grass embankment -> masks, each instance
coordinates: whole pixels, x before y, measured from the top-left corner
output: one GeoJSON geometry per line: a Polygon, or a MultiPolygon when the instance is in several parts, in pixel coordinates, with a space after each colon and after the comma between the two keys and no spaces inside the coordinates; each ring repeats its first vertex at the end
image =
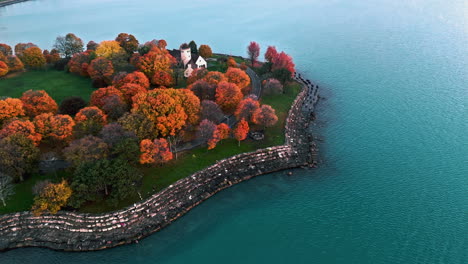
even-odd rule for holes
{"type": "Polygon", "coordinates": [[[7,76],[1,79],[0,80],[0,96],[7,96],[17,98],[21,97],[22,93],[30,89],[37,90],[44,90],[59,104],[65,98],[71,96],[81,96],[84,100],[88,101],[91,93],[95,90],[92,86],[90,79],[67,73],[63,71],[49,70],[42,70],[38,71],[29,71],[11,76],[12,77],[7,76]]]}
{"type": "MultiPolygon", "coordinates": [[[[239,148],[237,141],[233,139],[222,140],[215,149],[207,151],[205,147],[195,149],[178,154],[178,160],[173,160],[161,167],[142,167],[141,169],[144,175],[142,184],[139,190],[143,198],[148,197],[154,193],[163,189],[180,179],[184,178],[225,158],[241,153],[253,151],[262,148],[284,144],[284,130],[285,120],[290,107],[302,87],[297,83],[292,83],[284,87],[284,95],[271,95],[262,97],[261,104],[269,104],[276,110],[279,120],[275,126],[265,129],[265,139],[261,141],[255,141],[248,139],[242,142],[239,148]]],[[[28,72],[16,77],[0,81],[0,94],[15,97],[20,96],[23,91],[30,89],[44,89],[55,99],[59,101],[67,96],[78,95],[88,99],[92,91],[90,82],[83,82],[83,78],[62,72],[48,71],[44,72],[28,72]],[[58,78],[62,80],[54,80],[48,78],[58,78]],[[44,78],[40,73],[49,76],[44,78]],[[68,86],[67,83],[75,83],[68,86]],[[5,84],[6,80],[10,84],[5,84]],[[39,86],[34,84],[42,84],[39,86]]],[[[32,186],[38,181],[46,179],[57,180],[70,177],[67,172],[63,171],[52,174],[31,176],[22,183],[16,184],[15,193],[8,201],[6,207],[0,206],[0,214],[21,211],[30,210],[33,202],[32,186]]],[[[118,209],[132,204],[140,200],[138,193],[134,193],[115,207],[109,205],[103,201],[99,201],[84,205],[80,210],[81,212],[100,213],[118,209]]]]}

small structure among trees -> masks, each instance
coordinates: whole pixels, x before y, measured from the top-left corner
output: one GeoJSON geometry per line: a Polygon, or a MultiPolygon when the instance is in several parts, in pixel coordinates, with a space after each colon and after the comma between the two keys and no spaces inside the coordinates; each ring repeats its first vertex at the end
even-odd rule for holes
{"type": "MultiPolygon", "coordinates": [[[[177,60],[179,66],[184,69],[184,77],[189,77],[192,73],[194,69],[203,68],[207,68],[207,62],[197,51],[193,52],[191,46],[185,43],[181,45],[179,50],[175,50],[169,51],[172,56],[177,60]]],[[[193,41],[192,47],[196,47],[196,45],[193,41]]]]}

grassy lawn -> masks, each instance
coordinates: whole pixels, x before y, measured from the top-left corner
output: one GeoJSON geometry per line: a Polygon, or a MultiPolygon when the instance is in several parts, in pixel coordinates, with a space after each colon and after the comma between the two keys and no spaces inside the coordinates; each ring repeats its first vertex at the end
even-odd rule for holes
{"type": "Polygon", "coordinates": [[[80,96],[88,102],[91,93],[95,90],[92,86],[90,79],[64,72],[65,71],[47,70],[42,70],[40,71],[28,71],[15,76],[0,79],[0,96],[7,96],[17,98],[21,97],[22,93],[28,90],[45,90],[52,98],[56,100],[58,104],[65,98],[69,96],[80,96]]]}
{"type": "MultiPolygon", "coordinates": [[[[140,167],[144,175],[139,191],[143,199],[165,188],[175,182],[215,163],[219,160],[241,153],[253,151],[262,148],[284,144],[284,126],[286,117],[292,103],[302,87],[297,83],[291,83],[284,88],[284,94],[265,96],[261,98],[262,104],[269,104],[275,109],[279,119],[278,124],[265,130],[265,139],[261,141],[254,141],[250,139],[243,141],[239,147],[237,141],[233,139],[222,140],[215,149],[208,151],[205,147],[179,153],[179,157],[160,167],[140,167]]],[[[67,96],[78,95],[88,100],[93,89],[89,80],[81,77],[62,72],[51,71],[27,72],[19,76],[0,80],[0,95],[19,97],[23,91],[30,89],[44,89],[58,102],[67,96]]],[[[71,177],[65,170],[54,174],[43,175],[35,174],[28,178],[22,183],[16,184],[15,193],[7,202],[7,207],[0,206],[0,214],[28,210],[32,207],[33,197],[31,189],[37,181],[47,179],[54,181],[71,177]]],[[[98,201],[84,205],[80,208],[80,212],[100,213],[118,209],[132,204],[140,200],[138,193],[133,193],[126,200],[122,201],[115,207],[110,206],[104,201],[98,201]]]]}

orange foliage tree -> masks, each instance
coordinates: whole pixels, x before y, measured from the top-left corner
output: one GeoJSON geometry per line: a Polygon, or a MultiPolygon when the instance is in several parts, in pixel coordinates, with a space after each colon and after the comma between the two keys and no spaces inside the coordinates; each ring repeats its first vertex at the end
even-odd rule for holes
{"type": "Polygon", "coordinates": [[[224,123],[219,123],[221,124],[217,125],[217,129],[219,133],[220,140],[227,139],[229,137],[230,133],[230,129],[228,125],[224,123]]]}
{"type": "Polygon", "coordinates": [[[76,136],[79,137],[86,135],[97,135],[102,128],[107,122],[107,117],[102,110],[94,106],[86,107],[82,109],[76,114],[75,119],[76,124],[75,129],[76,136]]]}
{"type": "Polygon", "coordinates": [[[149,80],[144,73],[137,71],[136,71],[126,75],[122,78],[113,83],[114,86],[118,88],[128,83],[135,84],[139,85],[145,89],[149,89],[150,85],[149,80]]]}
{"type": "Polygon", "coordinates": [[[42,113],[56,113],[58,109],[58,104],[43,90],[29,90],[23,93],[20,99],[23,103],[23,107],[26,112],[27,116],[33,117],[42,113]]]}
{"type": "Polygon", "coordinates": [[[34,198],[34,203],[32,207],[32,211],[35,216],[38,216],[44,213],[56,214],[61,208],[66,205],[68,200],[72,194],[72,190],[66,181],[62,179],[62,182],[56,184],[50,183],[41,191],[39,195],[34,198]]]}
{"type": "Polygon", "coordinates": [[[50,113],[44,113],[35,117],[33,121],[37,132],[41,134],[44,139],[49,139],[55,141],[65,141],[65,142],[69,140],[73,134],[73,128],[75,124],[74,120],[68,115],[54,115],[50,113]]]}
{"type": "Polygon", "coordinates": [[[198,69],[194,69],[191,74],[187,79],[186,81],[188,85],[192,84],[198,80],[200,80],[204,78],[208,73],[208,70],[205,68],[196,68],[198,69]]]}
{"type": "Polygon", "coordinates": [[[273,126],[278,120],[278,118],[276,114],[274,109],[271,106],[267,105],[263,105],[253,113],[252,121],[256,124],[263,126],[264,128],[267,127],[273,126]]]}
{"type": "Polygon", "coordinates": [[[37,133],[34,125],[31,121],[27,120],[21,120],[17,119],[3,125],[3,127],[0,131],[0,138],[4,138],[14,134],[20,134],[30,139],[37,145],[38,145],[42,138],[41,134],[37,133]]]}
{"type": "Polygon", "coordinates": [[[170,87],[173,85],[174,81],[173,77],[172,77],[171,73],[165,71],[161,71],[159,70],[155,72],[151,80],[151,83],[159,87],[161,86],[166,87],[170,87]]]}
{"type": "Polygon", "coordinates": [[[181,104],[184,109],[186,114],[187,114],[187,120],[190,124],[195,125],[198,123],[201,109],[200,102],[199,98],[191,91],[187,89],[179,89],[176,91],[178,91],[177,95],[180,99],[181,104]]]}
{"type": "Polygon", "coordinates": [[[9,71],[9,67],[8,66],[5,62],[1,61],[0,62],[0,77],[2,77],[6,75],[9,71]]]}
{"type": "Polygon", "coordinates": [[[30,47],[25,50],[22,54],[21,60],[27,68],[31,68],[36,69],[44,67],[46,63],[46,61],[41,49],[37,47],[30,47]]]}
{"type": "Polygon", "coordinates": [[[122,86],[119,89],[123,95],[124,100],[127,104],[131,106],[132,104],[132,97],[139,93],[143,93],[147,92],[147,89],[143,88],[142,86],[135,83],[127,83],[122,86]]]}
{"type": "Polygon", "coordinates": [[[236,140],[238,140],[238,143],[240,147],[240,141],[245,140],[248,134],[249,130],[249,126],[247,122],[243,119],[240,120],[237,125],[233,131],[233,135],[236,140]]]}
{"type": "Polygon", "coordinates": [[[9,72],[15,72],[20,71],[24,69],[24,66],[20,59],[16,56],[11,55],[7,56],[6,61],[5,61],[9,68],[9,72]]]}
{"type": "Polygon", "coordinates": [[[82,76],[89,76],[88,71],[88,67],[91,62],[96,56],[94,52],[89,50],[84,52],[74,54],[73,56],[68,63],[68,67],[70,72],[81,75],[82,76]]]}
{"type": "Polygon", "coordinates": [[[200,44],[199,51],[199,55],[205,58],[208,58],[213,56],[212,50],[210,46],[203,44],[201,46],[200,44]]]}
{"type": "Polygon", "coordinates": [[[160,138],[162,139],[156,139],[152,141],[148,139],[145,139],[140,142],[140,150],[141,154],[140,159],[140,163],[143,164],[163,163],[173,159],[173,154],[170,150],[169,145],[166,139],[160,138]]]}
{"type": "Polygon", "coordinates": [[[248,90],[250,82],[250,77],[242,70],[238,68],[228,68],[227,73],[226,71],[225,76],[228,80],[228,82],[236,84],[242,91],[244,95],[248,94],[249,90],[248,90]]]}
{"type": "Polygon", "coordinates": [[[111,77],[114,73],[114,69],[111,61],[106,59],[107,58],[99,57],[93,60],[92,60],[87,70],[90,77],[94,80],[102,80],[106,83],[111,83],[111,77]]]}
{"type": "Polygon", "coordinates": [[[236,68],[238,67],[237,63],[234,59],[233,57],[228,57],[227,62],[227,66],[230,67],[236,68]]]}
{"type": "Polygon", "coordinates": [[[235,112],[235,115],[238,120],[243,119],[244,119],[248,122],[252,121],[253,114],[260,108],[260,105],[258,101],[249,97],[247,98],[242,100],[239,104],[235,112]]]}
{"type": "Polygon", "coordinates": [[[174,136],[186,123],[187,115],[184,108],[181,103],[180,97],[176,96],[181,92],[174,89],[155,89],[145,93],[138,93],[133,98],[133,104],[132,113],[139,113],[145,116],[154,122],[156,130],[156,137],[174,136]]]}
{"type": "Polygon", "coordinates": [[[171,56],[167,50],[161,49],[157,46],[153,45],[150,51],[144,55],[140,57],[137,63],[136,67],[142,72],[149,78],[153,77],[157,71],[161,71],[171,73],[172,71],[170,67],[176,63],[175,58],[171,56]]]}
{"type": "Polygon", "coordinates": [[[214,85],[218,85],[221,82],[227,81],[227,79],[224,75],[223,73],[216,71],[210,71],[205,75],[204,80],[210,84],[214,85]]]}
{"type": "Polygon", "coordinates": [[[15,54],[15,55],[19,57],[22,61],[23,57],[23,52],[27,49],[31,47],[36,47],[38,46],[32,43],[19,43],[14,46],[15,54]]]}
{"type": "Polygon", "coordinates": [[[96,90],[91,94],[90,103],[92,105],[102,109],[102,108],[105,104],[105,99],[109,97],[110,96],[116,95],[123,100],[125,100],[121,91],[112,86],[109,86],[105,88],[100,88],[96,90]]]}
{"type": "Polygon", "coordinates": [[[0,53],[2,53],[5,57],[11,55],[12,55],[12,50],[10,46],[6,44],[2,43],[0,43],[0,53]]]}
{"type": "Polygon", "coordinates": [[[7,120],[14,117],[21,116],[25,114],[23,107],[23,104],[21,100],[14,98],[7,98],[3,100],[0,100],[0,125],[6,120],[7,120]]]}
{"type": "Polygon", "coordinates": [[[243,96],[241,91],[239,87],[236,85],[232,83],[224,82],[220,82],[216,89],[216,102],[221,108],[224,112],[229,113],[233,113],[240,101],[242,100],[243,96]]]}

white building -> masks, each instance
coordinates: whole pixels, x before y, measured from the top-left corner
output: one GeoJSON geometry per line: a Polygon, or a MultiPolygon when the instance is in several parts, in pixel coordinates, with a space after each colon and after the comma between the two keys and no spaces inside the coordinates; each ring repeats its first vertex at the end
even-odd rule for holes
{"type": "Polygon", "coordinates": [[[194,69],[201,68],[207,68],[207,63],[205,59],[201,56],[196,53],[192,53],[191,50],[190,46],[185,43],[181,45],[179,50],[175,50],[169,51],[171,55],[176,58],[180,66],[184,68],[184,77],[189,77],[194,69]]]}

